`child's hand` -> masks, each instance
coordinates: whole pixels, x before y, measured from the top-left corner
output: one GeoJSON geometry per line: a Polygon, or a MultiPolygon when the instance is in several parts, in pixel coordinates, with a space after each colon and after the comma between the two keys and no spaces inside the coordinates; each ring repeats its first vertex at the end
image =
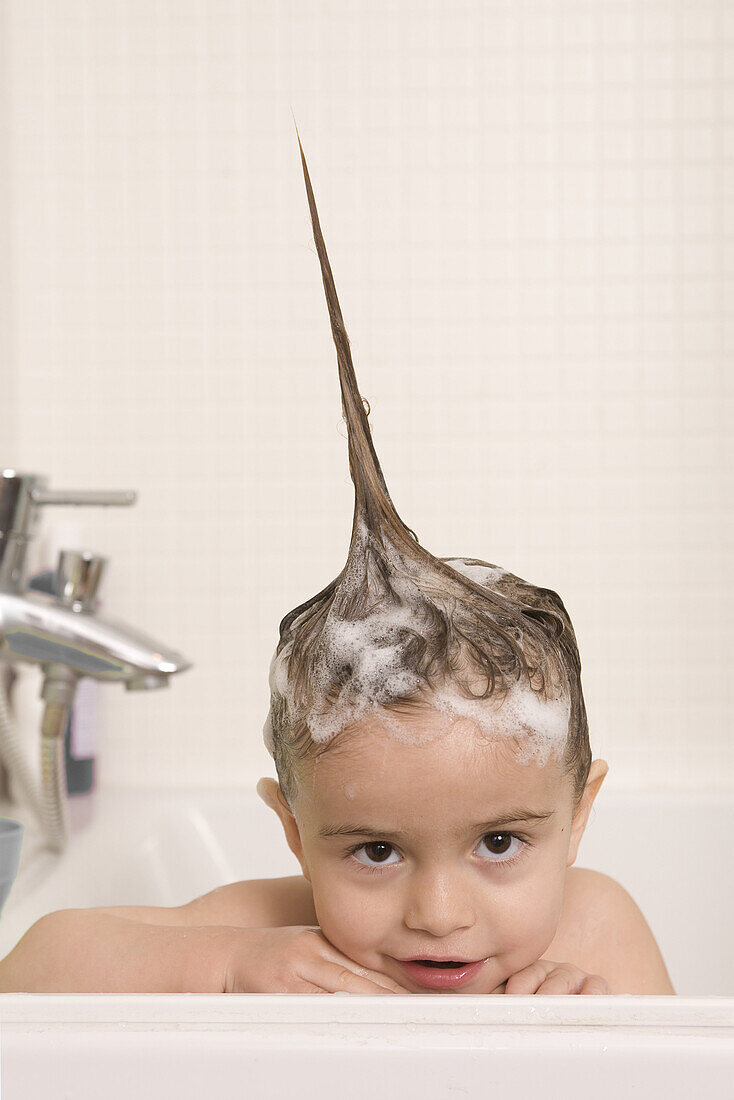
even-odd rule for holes
{"type": "Polygon", "coordinates": [[[588,975],[573,964],[552,962],[544,959],[540,959],[510,977],[505,984],[505,993],[509,995],[538,994],[555,995],[574,994],[587,995],[602,994],[611,995],[611,990],[605,979],[599,975],[588,975]]]}
{"type": "Polygon", "coordinates": [[[319,927],[302,926],[239,930],[232,938],[223,993],[319,993],[388,994],[409,992],[384,974],[366,969],[337,950],[326,938],[319,927]]]}

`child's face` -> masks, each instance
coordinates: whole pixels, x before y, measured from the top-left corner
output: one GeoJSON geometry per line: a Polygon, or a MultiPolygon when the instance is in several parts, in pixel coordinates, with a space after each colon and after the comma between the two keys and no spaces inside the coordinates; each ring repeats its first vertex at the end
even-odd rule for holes
{"type": "Polygon", "coordinates": [[[407,731],[450,731],[427,744],[408,745],[387,735],[377,718],[361,721],[340,746],[310,764],[307,779],[302,782],[294,818],[283,802],[269,802],[281,817],[289,844],[312,885],[314,905],[323,934],[339,950],[363,966],[386,974],[416,993],[432,992],[408,976],[397,960],[430,956],[467,960],[489,959],[476,976],[457,990],[462,993],[491,993],[514,973],[542,957],[555,936],[561,914],[566,869],[574,862],[591,804],[607,769],[603,760],[594,762],[581,806],[572,821],[572,784],[552,758],[544,767],[519,765],[509,741],[483,742],[470,721],[450,719],[433,709],[398,719],[407,731]],[[499,823],[501,818],[523,812],[549,816],[542,820],[499,823]],[[356,835],[322,835],[331,831],[361,827],[356,835]]]}

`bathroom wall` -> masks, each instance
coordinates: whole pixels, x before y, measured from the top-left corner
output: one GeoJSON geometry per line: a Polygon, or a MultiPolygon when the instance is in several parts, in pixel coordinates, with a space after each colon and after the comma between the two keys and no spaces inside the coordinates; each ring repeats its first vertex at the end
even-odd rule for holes
{"type": "Polygon", "coordinates": [[[2,465],[50,475],[52,487],[138,489],[139,501],[130,509],[47,510],[31,564],[73,540],[110,557],[101,611],[182,650],[196,665],[158,694],[100,688],[98,782],[104,785],[249,785],[274,770],[261,735],[268,704],[267,672],[281,617],[334,579],[345,561],[353,508],[334,351],[311,229],[293,118],[303,141],[361,388],[388,485],[401,516],[435,554],[479,556],[561,593],[577,630],[594,754],[611,763],[607,787],[734,789],[732,713],[732,292],[734,272],[734,9],[725,0],[363,3],[352,0],[168,0],[92,4],[78,0],[8,0],[0,101],[4,130],[1,233],[11,260],[3,278],[2,465]]]}
{"type": "Polygon", "coordinates": [[[9,44],[8,37],[9,14],[7,6],[0,7],[0,252],[5,261],[0,264],[0,453],[3,461],[7,454],[16,453],[17,444],[16,429],[17,398],[15,389],[16,371],[14,356],[12,327],[13,323],[12,287],[10,267],[7,261],[10,242],[10,225],[12,214],[10,207],[10,167],[8,134],[10,118],[9,44]]]}

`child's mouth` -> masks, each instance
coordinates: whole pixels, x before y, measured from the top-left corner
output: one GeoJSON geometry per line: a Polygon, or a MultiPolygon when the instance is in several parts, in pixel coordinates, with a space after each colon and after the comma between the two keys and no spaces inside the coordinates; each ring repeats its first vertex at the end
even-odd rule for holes
{"type": "Polygon", "coordinates": [[[463,965],[468,965],[461,962],[447,961],[442,962],[427,960],[422,960],[414,960],[422,965],[440,968],[457,968],[463,965]]]}
{"type": "Polygon", "coordinates": [[[483,967],[487,959],[464,962],[447,960],[443,961],[414,959],[416,960],[396,960],[406,973],[420,985],[430,988],[439,989],[453,989],[468,982],[477,975],[483,967]]]}

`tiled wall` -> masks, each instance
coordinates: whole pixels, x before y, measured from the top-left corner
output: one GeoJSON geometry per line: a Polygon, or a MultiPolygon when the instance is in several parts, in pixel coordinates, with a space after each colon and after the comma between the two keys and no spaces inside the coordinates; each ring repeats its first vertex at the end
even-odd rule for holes
{"type": "Polygon", "coordinates": [[[333,348],[291,111],[303,141],[361,387],[388,485],[401,516],[434,554],[479,556],[562,593],[579,637],[594,753],[611,763],[607,786],[734,788],[732,713],[732,291],[734,275],[734,7],[723,0],[525,0],[401,3],[342,0],[171,0],[93,3],[73,0],[9,0],[4,9],[6,66],[0,103],[5,130],[1,240],[10,244],[8,329],[3,336],[0,464],[48,474],[56,488],[136,488],[140,499],[132,510],[47,511],[48,543],[35,548],[37,568],[53,543],[78,541],[110,557],[102,610],[185,652],[197,666],[157,694],[101,688],[100,784],[249,784],[274,770],[260,733],[268,705],[267,671],[281,617],[334,579],[346,559],[353,501],[333,348]]]}

